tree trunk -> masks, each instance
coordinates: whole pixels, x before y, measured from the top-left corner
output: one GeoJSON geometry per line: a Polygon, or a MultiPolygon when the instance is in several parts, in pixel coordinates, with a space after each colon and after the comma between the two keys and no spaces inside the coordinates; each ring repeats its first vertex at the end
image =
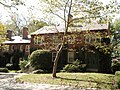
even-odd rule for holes
{"type": "Polygon", "coordinates": [[[62,44],[59,50],[59,52],[58,50],[54,61],[53,71],[53,75],[52,73],[53,77],[57,77],[56,74],[58,61],[60,57],[61,51],[62,53],[62,49],[64,45],[62,44]]]}
{"type": "MultiPolygon", "coordinates": [[[[66,36],[67,35],[68,28],[70,23],[69,21],[70,21],[70,17],[69,17],[71,13],[72,0],[70,0],[70,6],[69,6],[68,19],[67,22],[65,21],[65,32],[64,32],[64,36],[63,36],[63,43],[61,44],[61,47],[59,48],[59,51],[57,51],[57,54],[56,54],[55,61],[54,61],[54,66],[53,66],[53,74],[52,75],[53,75],[53,77],[58,77],[56,76],[56,71],[57,71],[57,64],[58,64],[58,61],[64,45],[65,43],[65,37],[64,36],[66,36]],[[66,24],[67,23],[67,24],[66,24]]],[[[65,7],[65,10],[69,1],[69,0],[67,2],[65,7]]],[[[65,18],[65,15],[64,15],[64,18],[65,18]]],[[[64,13],[65,14],[65,13],[64,13]]]]}

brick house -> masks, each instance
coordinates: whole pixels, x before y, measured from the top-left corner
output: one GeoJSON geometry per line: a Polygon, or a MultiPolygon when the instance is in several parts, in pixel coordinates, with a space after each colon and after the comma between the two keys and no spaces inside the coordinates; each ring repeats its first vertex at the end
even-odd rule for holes
{"type": "MultiPolygon", "coordinates": [[[[91,71],[99,71],[99,68],[104,66],[103,65],[101,62],[103,58],[101,58],[101,54],[99,52],[94,46],[96,44],[105,44],[109,45],[110,41],[110,39],[106,37],[106,35],[109,36],[110,34],[110,24],[90,24],[86,25],[74,26],[69,27],[68,31],[67,36],[64,37],[66,39],[66,43],[61,55],[60,60],[60,67],[62,63],[62,65],[64,65],[68,63],[72,63],[74,61],[78,59],[79,60],[83,63],[86,64],[86,70],[91,71]]],[[[57,49],[58,51],[59,46],[63,39],[64,33],[64,28],[60,26],[46,26],[38,30],[31,34],[31,44],[30,42],[31,48],[42,49],[47,49],[52,51],[52,59],[54,62],[54,60],[56,53],[57,49]]],[[[108,65],[107,69],[108,68],[110,68],[111,63],[106,61],[108,65]]]]}
{"type": "Polygon", "coordinates": [[[23,28],[22,32],[23,30],[22,35],[23,36],[13,36],[13,31],[11,30],[7,30],[7,36],[8,40],[2,43],[5,45],[8,45],[9,49],[8,50],[9,54],[11,54],[17,51],[20,51],[24,53],[24,55],[29,55],[30,51],[30,37],[28,37],[28,28],[24,27],[23,28]]]}
{"type": "Polygon", "coordinates": [[[86,66],[86,70],[89,71],[100,71],[99,68],[106,66],[108,67],[104,68],[103,68],[106,72],[106,69],[110,69],[111,64],[111,60],[108,60],[104,61],[105,57],[101,56],[102,55],[95,47],[96,44],[105,44],[109,45],[110,41],[110,39],[105,36],[110,36],[110,25],[109,23],[107,24],[90,24],[84,25],[72,26],[68,28],[68,32],[66,36],[65,37],[64,34],[64,28],[61,26],[45,26],[42,28],[32,33],[30,37],[28,37],[28,28],[24,27],[23,30],[22,36],[12,36],[12,31],[10,30],[7,31],[7,38],[10,39],[2,43],[9,46],[9,51],[7,51],[11,54],[18,50],[22,51],[25,54],[23,55],[28,55],[30,54],[30,50],[40,49],[44,49],[51,50],[52,54],[52,60],[53,62],[60,44],[60,42],[61,44],[63,39],[63,35],[65,39],[65,44],[61,55],[60,58],[58,67],[61,68],[61,66],[63,66],[68,63],[71,63],[77,60],[79,60],[86,66]],[[103,63],[105,62],[105,64],[103,63]]]}

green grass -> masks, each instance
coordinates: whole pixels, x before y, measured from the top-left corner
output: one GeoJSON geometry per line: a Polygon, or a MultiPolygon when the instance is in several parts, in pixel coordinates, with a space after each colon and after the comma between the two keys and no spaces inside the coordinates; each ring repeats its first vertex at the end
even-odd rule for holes
{"type": "Polygon", "coordinates": [[[25,75],[21,77],[18,79],[17,80],[17,81],[24,82],[36,83],[47,84],[62,85],[67,85],[72,86],[78,88],[89,88],[87,87],[96,88],[109,89],[113,88],[112,84],[113,78],[114,80],[114,75],[108,74],[92,73],[57,73],[57,78],[52,78],[52,74],[31,74],[25,75]]]}

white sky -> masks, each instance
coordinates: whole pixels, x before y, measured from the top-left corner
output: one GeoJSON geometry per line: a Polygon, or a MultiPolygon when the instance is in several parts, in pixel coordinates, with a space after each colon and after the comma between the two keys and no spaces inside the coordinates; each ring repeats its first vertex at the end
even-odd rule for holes
{"type": "MultiPolygon", "coordinates": [[[[19,6],[18,10],[13,9],[13,11],[14,11],[21,15],[21,13],[24,17],[28,18],[26,17],[29,17],[30,13],[28,12],[27,11],[28,6],[29,7],[33,8],[30,6],[34,6],[32,7],[36,6],[36,8],[41,8],[41,5],[43,4],[40,4],[38,5],[39,0],[26,0],[25,3],[26,1],[26,6],[19,6]]],[[[5,21],[10,19],[10,18],[7,10],[5,9],[4,8],[1,4],[0,7],[0,21],[2,21],[7,22],[5,21]]],[[[43,16],[42,12],[38,11],[40,12],[37,11],[37,9],[33,11],[34,16],[36,16],[36,18],[43,18],[43,16]]],[[[108,4],[110,0],[99,0],[101,1],[105,4],[108,4]]],[[[120,0],[116,0],[119,2],[120,2],[120,0]]]]}

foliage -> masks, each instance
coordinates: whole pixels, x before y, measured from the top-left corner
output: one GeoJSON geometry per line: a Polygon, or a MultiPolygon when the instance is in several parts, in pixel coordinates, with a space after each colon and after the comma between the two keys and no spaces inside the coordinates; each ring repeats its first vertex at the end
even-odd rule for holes
{"type": "Polygon", "coordinates": [[[5,35],[6,30],[5,32],[5,27],[0,21],[0,50],[2,47],[1,45],[2,43],[3,42],[6,40],[5,35]]]}
{"type": "Polygon", "coordinates": [[[26,67],[25,67],[28,63],[28,61],[26,60],[22,60],[24,61],[20,61],[19,65],[22,72],[26,72],[26,67]]]}
{"type": "Polygon", "coordinates": [[[24,75],[18,79],[16,80],[19,81],[23,82],[38,83],[52,84],[55,85],[65,85],[74,87],[74,90],[76,86],[77,89],[81,89],[92,88],[106,90],[106,89],[109,90],[113,90],[111,89],[112,85],[112,81],[114,77],[114,75],[110,74],[94,73],[57,73],[58,78],[53,78],[52,79],[51,74],[34,74],[24,75]]]}
{"type": "Polygon", "coordinates": [[[115,20],[112,24],[112,25],[111,29],[113,33],[118,30],[119,32],[120,30],[120,18],[116,19],[115,20]]]}
{"type": "Polygon", "coordinates": [[[10,59],[11,55],[7,52],[4,52],[2,56],[0,56],[0,67],[5,67],[7,63],[11,62],[10,61],[10,59]]]}
{"type": "MultiPolygon", "coordinates": [[[[109,16],[112,17],[114,17],[112,16],[116,13],[120,13],[119,12],[120,7],[117,1],[115,0],[114,0],[110,2],[106,5],[105,5],[99,0],[100,1],[96,0],[74,0],[72,3],[71,9],[71,13],[69,14],[72,14],[74,18],[75,21],[78,20],[76,21],[83,24],[83,22],[86,23],[91,23],[96,20],[98,20],[98,23],[105,23],[107,20],[106,16],[109,17],[109,16]]],[[[45,3],[45,8],[46,6],[45,10],[43,9],[46,13],[49,13],[54,15],[55,16],[56,16],[64,21],[66,22],[64,23],[67,23],[68,8],[69,7],[71,3],[70,0],[56,0],[58,1],[52,0],[43,0],[45,1],[41,1],[45,3]]]]}
{"type": "Polygon", "coordinates": [[[120,61],[113,61],[112,64],[111,68],[114,74],[116,71],[120,71],[120,61]]]}
{"type": "Polygon", "coordinates": [[[44,70],[51,71],[52,67],[52,55],[50,51],[48,50],[37,50],[33,52],[32,53],[29,58],[30,62],[30,65],[33,69],[34,67],[34,70],[40,69],[44,70]]]}
{"type": "Polygon", "coordinates": [[[85,67],[82,67],[82,65],[79,60],[74,61],[72,64],[70,64],[65,65],[64,69],[63,67],[63,71],[68,72],[77,72],[84,71],[85,67]]]}
{"type": "Polygon", "coordinates": [[[30,54],[34,51],[38,49],[34,47],[31,47],[30,50],[30,54]]]}
{"type": "Polygon", "coordinates": [[[20,69],[19,65],[20,57],[22,57],[22,55],[23,55],[21,51],[17,50],[18,51],[15,51],[12,57],[12,62],[14,69],[15,70],[19,70],[20,69]]]}
{"type": "Polygon", "coordinates": [[[0,72],[3,72],[8,73],[8,69],[6,68],[0,68],[0,72]]]}
{"type": "Polygon", "coordinates": [[[96,46],[96,49],[100,50],[98,51],[104,54],[109,54],[110,55],[112,51],[112,46],[110,45],[98,45],[100,46],[96,46]]]}
{"type": "Polygon", "coordinates": [[[68,31],[68,27],[74,26],[74,22],[76,19],[78,23],[79,22],[77,26],[79,26],[84,23],[82,22],[81,21],[82,20],[86,21],[84,22],[85,24],[88,23],[94,23],[92,22],[97,21],[97,23],[102,23],[104,22],[100,19],[106,18],[104,19],[105,23],[107,21],[108,23],[108,19],[106,17],[107,13],[108,14],[119,12],[120,7],[117,3],[117,1],[110,2],[112,3],[105,6],[105,5],[102,4],[104,3],[97,1],[99,0],[80,0],[82,1],[76,0],[56,0],[58,1],[52,0],[45,0],[42,2],[45,2],[46,8],[45,8],[47,12],[48,14],[48,12],[58,17],[64,21],[64,28],[65,26],[64,30],[63,43],[62,42],[60,49],[59,47],[59,52],[57,52],[54,64],[53,71],[53,77],[56,77],[56,69],[59,56],[60,56],[63,45],[64,43],[65,45],[65,36],[67,35],[68,31]],[[80,21],[78,21],[79,19],[80,21]]]}
{"type": "Polygon", "coordinates": [[[120,55],[120,18],[118,19],[116,19],[113,23],[111,27],[113,36],[112,42],[113,48],[113,56],[115,57],[119,57],[120,55]]]}
{"type": "Polygon", "coordinates": [[[119,89],[120,89],[120,71],[116,71],[115,76],[115,81],[119,89]]]}
{"type": "Polygon", "coordinates": [[[46,22],[37,20],[31,20],[33,21],[29,22],[28,29],[29,27],[29,32],[33,32],[43,27],[48,25],[46,22]]]}

